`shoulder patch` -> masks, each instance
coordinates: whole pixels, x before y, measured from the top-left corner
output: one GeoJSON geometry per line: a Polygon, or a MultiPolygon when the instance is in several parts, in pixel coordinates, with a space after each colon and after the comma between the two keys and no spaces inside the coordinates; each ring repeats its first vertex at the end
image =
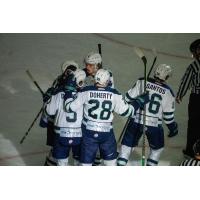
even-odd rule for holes
{"type": "Polygon", "coordinates": [[[173,97],[175,97],[175,95],[173,91],[170,86],[169,86],[165,84],[162,85],[162,86],[167,89],[169,90],[173,97]]]}

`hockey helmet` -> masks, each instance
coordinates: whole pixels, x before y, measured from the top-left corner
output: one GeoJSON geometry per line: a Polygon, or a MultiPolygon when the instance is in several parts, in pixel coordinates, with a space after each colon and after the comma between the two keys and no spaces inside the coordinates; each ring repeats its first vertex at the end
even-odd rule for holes
{"type": "Polygon", "coordinates": [[[66,70],[75,71],[80,68],[79,67],[79,66],[75,61],[71,60],[69,60],[65,61],[65,62],[61,64],[61,69],[63,74],[66,70]]]}
{"type": "Polygon", "coordinates": [[[78,69],[74,72],[74,76],[76,81],[76,85],[79,87],[83,87],[84,86],[84,82],[86,77],[86,75],[85,71],[81,70],[82,69],[78,69]]]}
{"type": "Polygon", "coordinates": [[[90,52],[85,58],[84,60],[85,64],[93,64],[99,67],[101,66],[102,62],[102,58],[100,54],[98,53],[90,52]]]}
{"type": "Polygon", "coordinates": [[[154,77],[159,79],[163,81],[166,81],[172,74],[172,70],[170,66],[166,64],[161,64],[159,65],[158,65],[154,73],[154,77]]]}
{"type": "Polygon", "coordinates": [[[100,84],[101,85],[105,87],[106,86],[107,86],[110,80],[110,74],[108,70],[103,69],[99,69],[96,74],[95,77],[95,82],[100,84]]]}

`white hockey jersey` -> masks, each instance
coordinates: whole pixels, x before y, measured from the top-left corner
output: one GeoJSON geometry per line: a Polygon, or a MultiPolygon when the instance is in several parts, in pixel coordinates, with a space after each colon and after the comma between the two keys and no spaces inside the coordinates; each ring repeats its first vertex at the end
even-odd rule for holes
{"type": "Polygon", "coordinates": [[[80,109],[84,108],[84,118],[83,122],[86,126],[87,129],[102,132],[109,132],[112,127],[113,116],[113,112],[115,112],[122,116],[130,116],[134,110],[133,106],[132,106],[125,102],[125,101],[120,93],[115,89],[109,87],[103,88],[99,88],[95,86],[87,86],[89,87],[85,87],[82,91],[78,93],[77,98],[72,101],[68,100],[65,103],[67,112],[71,110],[76,112],[80,109]]]}
{"type": "MultiPolygon", "coordinates": [[[[162,124],[162,119],[167,124],[174,122],[175,101],[174,93],[173,92],[169,86],[163,83],[157,82],[153,79],[152,78],[148,78],[147,83],[147,91],[149,91],[150,102],[146,105],[146,125],[156,127],[160,124],[162,124]]],[[[136,83],[126,94],[125,99],[128,103],[129,102],[139,95],[144,91],[144,80],[145,79],[141,78],[136,83]]],[[[132,115],[133,118],[135,118],[135,122],[138,123],[143,124],[143,111],[138,110],[135,115],[132,115]]]]}
{"type": "MultiPolygon", "coordinates": [[[[83,115],[83,109],[76,110],[76,112],[73,111],[65,112],[64,107],[64,98],[65,94],[64,92],[60,92],[55,95],[52,96],[50,100],[46,105],[45,110],[46,113],[51,116],[53,115],[55,116],[54,120],[55,132],[59,134],[60,134],[61,137],[81,137],[82,135],[81,127],[83,115]]],[[[71,97],[75,95],[76,93],[69,92],[69,96],[71,97]]],[[[74,98],[69,98],[69,100],[72,100],[74,98]]]]}

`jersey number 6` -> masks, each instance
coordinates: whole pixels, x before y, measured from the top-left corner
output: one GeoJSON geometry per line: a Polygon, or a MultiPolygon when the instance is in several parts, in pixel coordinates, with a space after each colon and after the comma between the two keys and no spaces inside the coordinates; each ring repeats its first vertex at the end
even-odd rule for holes
{"type": "Polygon", "coordinates": [[[159,112],[160,104],[161,106],[160,101],[162,101],[162,96],[156,93],[155,93],[151,95],[151,99],[149,105],[149,109],[148,109],[150,113],[157,114],[159,112]]]}

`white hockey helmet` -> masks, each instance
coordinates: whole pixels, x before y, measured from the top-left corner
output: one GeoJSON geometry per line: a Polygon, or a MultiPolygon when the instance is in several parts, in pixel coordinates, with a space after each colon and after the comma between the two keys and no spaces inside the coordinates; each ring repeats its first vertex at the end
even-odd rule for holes
{"type": "Polygon", "coordinates": [[[86,75],[85,71],[81,70],[82,69],[78,69],[74,72],[74,76],[76,81],[76,85],[79,87],[83,87],[84,86],[84,82],[85,82],[86,75]]]}
{"type": "Polygon", "coordinates": [[[158,65],[154,73],[154,77],[159,79],[165,81],[172,75],[172,70],[170,66],[166,64],[162,64],[158,65]]]}
{"type": "Polygon", "coordinates": [[[95,83],[99,83],[101,85],[105,87],[106,86],[107,86],[110,80],[110,72],[104,69],[99,69],[96,74],[95,77],[95,83]]]}
{"type": "Polygon", "coordinates": [[[79,65],[74,61],[72,60],[69,60],[65,61],[65,62],[61,64],[61,70],[63,74],[69,67],[69,70],[73,71],[77,71],[75,70],[79,69],[79,65]]]}
{"type": "Polygon", "coordinates": [[[100,54],[98,53],[90,52],[85,58],[85,60],[84,60],[86,64],[88,64],[101,65],[102,63],[102,58],[100,54]]]}

